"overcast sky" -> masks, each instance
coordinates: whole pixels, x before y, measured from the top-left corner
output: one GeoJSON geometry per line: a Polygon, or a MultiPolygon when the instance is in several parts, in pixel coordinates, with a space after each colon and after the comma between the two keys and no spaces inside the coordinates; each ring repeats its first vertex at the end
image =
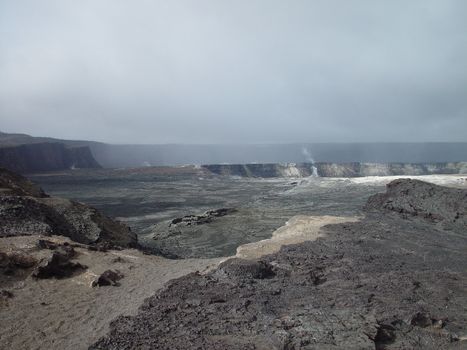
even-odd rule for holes
{"type": "Polygon", "coordinates": [[[89,139],[117,143],[243,143],[409,141],[467,141],[467,0],[234,0],[79,0],[0,0],[0,131],[76,139],[89,139]]]}

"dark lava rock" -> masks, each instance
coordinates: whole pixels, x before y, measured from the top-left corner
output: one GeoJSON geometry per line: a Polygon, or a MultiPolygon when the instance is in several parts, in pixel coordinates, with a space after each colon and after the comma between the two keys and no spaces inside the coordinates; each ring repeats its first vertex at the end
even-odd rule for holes
{"type": "MultiPolygon", "coordinates": [[[[276,349],[454,349],[466,348],[461,338],[467,333],[467,268],[467,234],[440,229],[430,220],[419,220],[417,216],[400,217],[383,208],[372,212],[359,222],[325,226],[326,235],[317,240],[284,247],[277,253],[262,258],[261,262],[246,262],[236,258],[221,264],[218,269],[206,275],[194,273],[169,282],[167,286],[145,301],[136,316],[121,316],[112,323],[110,333],[93,345],[90,349],[276,349]]],[[[423,208],[427,206],[416,192],[417,199],[407,198],[416,207],[423,208]]],[[[438,212],[446,212],[450,202],[448,198],[438,204],[438,212]]]]}
{"type": "Polygon", "coordinates": [[[37,264],[37,260],[33,257],[29,255],[19,252],[8,252],[8,253],[0,251],[0,285],[5,287],[10,284],[24,279],[28,277],[32,268],[37,264]]]}
{"type": "Polygon", "coordinates": [[[39,240],[37,244],[38,247],[42,249],[49,249],[54,251],[66,259],[71,259],[76,256],[76,252],[74,248],[68,242],[60,243],[56,243],[51,241],[45,240],[39,240]]]}
{"type": "Polygon", "coordinates": [[[64,218],[58,214],[55,210],[39,200],[39,199],[27,196],[0,196],[0,237],[21,235],[40,234],[49,235],[72,231],[71,225],[68,225],[64,218]]]}
{"type": "Polygon", "coordinates": [[[274,273],[271,265],[262,261],[253,261],[242,259],[237,258],[233,258],[221,263],[216,271],[216,276],[222,277],[226,277],[236,279],[262,279],[272,277],[274,273]]]}
{"type": "Polygon", "coordinates": [[[68,258],[66,259],[71,259],[76,256],[76,252],[73,247],[72,247],[68,245],[60,245],[55,249],[53,250],[57,253],[58,253],[62,256],[68,258]]]}
{"type": "Polygon", "coordinates": [[[61,278],[70,277],[76,272],[80,270],[84,270],[88,268],[87,267],[79,263],[69,261],[71,257],[69,251],[54,251],[51,257],[41,260],[38,265],[33,272],[32,276],[40,279],[53,277],[57,278],[61,278]]]}
{"type": "Polygon", "coordinates": [[[107,270],[104,272],[99,276],[98,276],[96,280],[92,282],[92,286],[94,287],[99,286],[119,286],[119,285],[118,281],[124,277],[124,276],[120,271],[116,270],[115,271],[111,270],[107,270]]]}
{"type": "Polygon", "coordinates": [[[140,244],[144,246],[147,251],[170,259],[185,258],[204,258],[230,256],[234,254],[239,242],[249,243],[262,233],[268,225],[273,230],[277,227],[270,223],[264,225],[264,227],[259,228],[258,220],[261,220],[261,214],[246,208],[221,208],[206,211],[202,214],[185,216],[160,222],[149,227],[142,231],[140,244]],[[250,227],[249,235],[244,234],[243,227],[250,227]]]}
{"type": "Polygon", "coordinates": [[[235,255],[236,250],[239,245],[254,242],[267,237],[286,220],[265,218],[263,210],[246,207],[238,208],[225,208],[207,211],[203,214],[185,216],[181,218],[161,221],[142,230],[140,236],[140,243],[148,249],[151,253],[174,259],[187,258],[202,258],[225,257],[235,255]],[[247,229],[249,234],[244,234],[247,229]]]}
{"type": "Polygon", "coordinates": [[[0,291],[0,308],[6,305],[8,305],[8,300],[14,297],[14,294],[7,290],[3,289],[1,290],[0,291]]]}
{"type": "Polygon", "coordinates": [[[111,261],[114,263],[125,263],[129,262],[125,259],[119,256],[115,258],[111,261]]]}
{"type": "Polygon", "coordinates": [[[365,209],[369,211],[389,211],[408,216],[416,217],[436,223],[440,223],[443,228],[455,229],[465,232],[467,229],[467,194],[465,190],[443,187],[417,180],[407,179],[398,179],[388,184],[386,193],[381,194],[377,194],[369,198],[368,202],[365,209]]]}
{"type": "Polygon", "coordinates": [[[5,263],[11,267],[17,267],[25,269],[33,267],[37,262],[37,261],[34,257],[24,254],[18,252],[14,252],[8,254],[0,253],[0,266],[4,266],[5,263]]]}
{"type": "Polygon", "coordinates": [[[7,290],[4,290],[4,289],[0,291],[0,298],[9,299],[14,297],[14,294],[11,292],[7,290]]]}
{"type": "Polygon", "coordinates": [[[22,177],[0,168],[0,187],[7,186],[5,191],[0,191],[0,237],[37,234],[50,235],[54,234],[66,236],[77,242],[87,244],[106,244],[110,246],[137,247],[137,237],[127,226],[103,215],[96,209],[78,202],[55,197],[47,198],[40,189],[34,187],[29,181],[22,177]]]}
{"type": "Polygon", "coordinates": [[[412,318],[410,324],[411,322],[411,325],[425,328],[426,327],[432,326],[432,322],[433,324],[431,317],[426,313],[417,312],[412,318]]]}
{"type": "Polygon", "coordinates": [[[137,236],[124,224],[111,219],[100,213],[97,209],[78,202],[60,198],[49,198],[44,200],[47,205],[51,207],[64,219],[65,223],[69,225],[69,230],[61,233],[61,235],[65,235],[77,242],[87,244],[103,244],[108,246],[137,247],[137,236]]]}
{"type": "Polygon", "coordinates": [[[180,218],[176,218],[172,220],[169,226],[170,228],[174,225],[182,225],[186,226],[199,225],[210,223],[216,218],[220,217],[236,212],[236,209],[232,208],[221,208],[219,209],[211,210],[207,211],[202,214],[198,215],[188,215],[180,218]]]}
{"type": "Polygon", "coordinates": [[[381,349],[385,349],[388,344],[393,344],[396,338],[395,329],[393,326],[389,325],[379,325],[375,338],[373,339],[375,343],[375,349],[377,350],[381,349]]]}
{"type": "Polygon", "coordinates": [[[0,168],[0,194],[8,195],[27,196],[42,198],[48,197],[41,188],[32,182],[22,176],[3,168],[0,168]]]}
{"type": "Polygon", "coordinates": [[[56,243],[48,240],[39,239],[37,243],[37,246],[42,249],[49,249],[54,250],[60,245],[56,243]]]}

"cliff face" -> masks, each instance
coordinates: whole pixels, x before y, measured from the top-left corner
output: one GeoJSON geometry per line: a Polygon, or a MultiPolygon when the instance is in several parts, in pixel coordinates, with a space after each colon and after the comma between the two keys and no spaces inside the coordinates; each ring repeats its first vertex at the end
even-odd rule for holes
{"type": "Polygon", "coordinates": [[[334,163],[319,162],[315,163],[301,163],[297,164],[293,163],[283,164],[231,164],[209,165],[203,165],[203,168],[214,174],[220,175],[250,177],[260,177],[264,178],[279,177],[306,177],[314,175],[322,177],[350,177],[373,176],[410,175],[451,174],[467,173],[467,163],[463,162],[451,163],[362,163],[355,162],[351,163],[334,163]]]}
{"type": "Polygon", "coordinates": [[[201,166],[205,169],[214,174],[231,176],[252,177],[272,178],[273,177],[305,177],[313,175],[313,164],[309,163],[305,163],[297,164],[293,163],[275,164],[271,163],[269,164],[227,164],[205,165],[201,166]]]}
{"type": "Polygon", "coordinates": [[[26,173],[42,171],[48,171],[61,170],[73,168],[100,168],[100,166],[94,158],[89,147],[77,147],[69,148],[61,143],[38,143],[34,144],[25,144],[16,146],[0,148],[0,166],[20,173],[26,173]]]}

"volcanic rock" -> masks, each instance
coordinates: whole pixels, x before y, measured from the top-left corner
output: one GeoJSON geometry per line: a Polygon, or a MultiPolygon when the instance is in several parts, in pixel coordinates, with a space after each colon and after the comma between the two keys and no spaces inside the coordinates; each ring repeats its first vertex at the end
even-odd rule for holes
{"type": "Polygon", "coordinates": [[[431,184],[419,180],[405,179],[399,179],[388,184],[386,193],[374,195],[370,197],[365,208],[368,212],[377,211],[389,211],[401,214],[405,217],[416,217],[436,223],[438,223],[444,228],[455,229],[466,233],[467,227],[467,194],[465,190],[444,187],[431,184]]]}
{"type": "Polygon", "coordinates": [[[17,252],[13,252],[5,254],[0,252],[0,262],[1,260],[0,266],[4,266],[7,265],[11,267],[17,267],[25,269],[32,267],[37,263],[37,261],[34,257],[24,254],[17,252]]]}
{"type": "Polygon", "coordinates": [[[8,305],[8,300],[14,297],[13,293],[7,290],[3,289],[1,290],[0,291],[0,308],[4,306],[8,305]]]}
{"type": "Polygon", "coordinates": [[[59,278],[63,278],[72,276],[77,270],[84,270],[88,268],[80,263],[70,262],[72,255],[70,257],[70,252],[57,250],[48,258],[42,260],[33,272],[32,276],[41,279],[54,277],[59,278]]]}
{"type": "MultiPolygon", "coordinates": [[[[246,262],[238,259],[226,261],[214,271],[205,275],[191,274],[172,281],[142,305],[137,315],[121,317],[112,323],[110,333],[89,349],[131,349],[142,348],[173,349],[426,349],[460,349],[467,333],[467,296],[465,292],[467,284],[467,234],[444,229],[422,215],[402,215],[384,207],[384,201],[371,198],[367,204],[368,215],[358,222],[325,226],[323,237],[316,240],[283,247],[278,253],[263,257],[261,261],[246,262]]],[[[450,218],[449,213],[456,203],[436,186],[403,181],[389,186],[384,198],[391,198],[394,203],[410,203],[416,208],[432,209],[446,220],[450,218]],[[437,199],[436,209],[428,204],[437,199]],[[400,186],[409,192],[392,190],[400,186]]],[[[467,191],[461,191],[456,198],[462,202],[467,191]]]]}
{"type": "Polygon", "coordinates": [[[0,298],[5,298],[5,299],[9,298],[13,298],[14,296],[15,295],[11,292],[7,290],[4,290],[4,289],[0,291],[0,298]]]}
{"type": "Polygon", "coordinates": [[[77,242],[87,244],[107,244],[111,246],[137,247],[137,236],[125,225],[103,215],[96,209],[81,203],[66,199],[54,197],[49,198],[38,188],[24,178],[0,168],[0,208],[0,237],[37,234],[48,235],[61,235],[66,236],[77,242]]]}
{"type": "Polygon", "coordinates": [[[272,277],[274,273],[271,265],[266,263],[262,261],[253,261],[242,259],[234,258],[226,261],[220,264],[217,270],[215,275],[221,277],[225,277],[233,279],[262,279],[272,277]]]}
{"type": "Polygon", "coordinates": [[[38,186],[32,182],[21,176],[13,172],[3,168],[0,168],[0,194],[4,194],[24,196],[29,196],[41,198],[48,197],[42,189],[38,186]]]}
{"type": "Polygon", "coordinates": [[[196,225],[200,225],[212,222],[215,218],[220,217],[236,212],[236,209],[232,208],[219,208],[221,209],[209,210],[199,215],[188,215],[180,218],[176,218],[172,220],[169,226],[170,227],[177,225],[189,226],[196,225]]]}
{"type": "Polygon", "coordinates": [[[107,270],[104,272],[96,278],[97,279],[92,282],[92,287],[101,286],[118,286],[120,282],[117,282],[125,276],[119,271],[117,270],[107,270]]]}

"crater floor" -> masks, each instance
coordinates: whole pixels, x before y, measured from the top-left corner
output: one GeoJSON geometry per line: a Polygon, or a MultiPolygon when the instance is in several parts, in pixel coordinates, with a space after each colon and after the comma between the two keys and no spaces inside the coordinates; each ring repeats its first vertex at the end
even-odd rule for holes
{"type": "MultiPolygon", "coordinates": [[[[219,176],[178,172],[163,174],[149,170],[143,172],[131,170],[82,170],[31,176],[32,180],[38,183],[51,195],[74,199],[92,205],[108,215],[123,221],[137,233],[140,243],[169,257],[188,258],[209,258],[235,255],[237,248],[242,245],[270,238],[275,230],[284,225],[291,218],[298,215],[316,216],[327,215],[339,217],[356,217],[361,215],[361,209],[370,195],[384,191],[385,184],[399,177],[327,178],[282,178],[266,179],[219,176]],[[170,227],[173,220],[188,215],[199,215],[209,210],[219,208],[235,208],[236,210],[222,217],[215,218],[210,222],[197,225],[170,227]]],[[[447,186],[467,187],[467,175],[430,175],[411,177],[447,186]]]]}

